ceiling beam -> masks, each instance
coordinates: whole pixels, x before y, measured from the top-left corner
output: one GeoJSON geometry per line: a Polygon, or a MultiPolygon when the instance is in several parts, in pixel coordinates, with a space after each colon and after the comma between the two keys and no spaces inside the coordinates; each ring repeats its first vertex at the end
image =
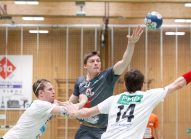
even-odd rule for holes
{"type": "MultiPolygon", "coordinates": [[[[186,3],[191,1],[189,0],[38,0],[36,1],[43,2],[73,2],[78,1],[93,2],[118,2],[133,3],[186,3]]],[[[0,0],[1,1],[16,1],[14,0],[0,0]]],[[[34,1],[36,0],[32,0],[30,1],[34,1]]]]}
{"type": "MultiPolygon", "coordinates": [[[[183,3],[172,3],[168,4],[164,3],[110,3],[109,6],[109,15],[112,19],[112,17],[116,18],[120,17],[131,18],[141,18],[145,17],[148,13],[152,11],[156,11],[160,13],[161,14],[163,18],[167,19],[178,18],[191,18],[191,8],[187,7],[186,6],[185,8],[183,3]]],[[[7,6],[7,15],[18,16],[35,16],[56,17],[74,17],[76,16],[76,12],[81,10],[80,7],[75,5],[75,2],[42,2],[38,5],[17,5],[13,3],[15,2],[2,2],[2,4],[6,4],[7,6]]],[[[89,17],[103,17],[105,14],[105,6],[103,2],[86,2],[86,3],[82,10],[86,12],[86,16],[89,17]]]]}
{"type": "MultiPolygon", "coordinates": [[[[6,16],[11,16],[13,20],[14,20],[16,24],[29,23],[50,24],[56,24],[60,22],[61,24],[70,23],[75,23],[73,22],[80,23],[91,22],[93,21],[98,23],[102,22],[102,24],[105,23],[103,19],[105,15],[105,2],[86,2],[82,10],[86,12],[86,16],[80,17],[76,16],[76,12],[81,10],[80,7],[75,5],[75,2],[41,2],[37,5],[18,5],[13,2],[15,1],[1,1],[2,5],[7,4],[7,15],[0,15],[6,18],[6,16]],[[41,16],[45,17],[45,21],[24,21],[20,18],[24,16],[34,16],[39,17],[41,16]]],[[[191,19],[191,8],[187,7],[184,7],[184,3],[167,3],[169,4],[163,3],[127,3],[113,2],[109,4],[109,24],[113,24],[124,23],[124,24],[133,23],[133,21],[140,19],[139,21],[144,24],[144,19],[147,14],[152,11],[156,11],[160,13],[163,18],[165,23],[169,23],[172,21],[174,22],[174,19],[180,19],[182,18],[191,19]],[[165,22],[168,19],[169,22],[165,22]]],[[[4,23],[7,21],[0,20],[0,24],[4,23]]]]}

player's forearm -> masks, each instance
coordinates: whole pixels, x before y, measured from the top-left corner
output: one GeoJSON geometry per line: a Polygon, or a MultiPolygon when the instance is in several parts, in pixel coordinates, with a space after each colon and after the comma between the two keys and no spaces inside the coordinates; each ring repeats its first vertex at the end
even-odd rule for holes
{"type": "Polygon", "coordinates": [[[77,105],[79,109],[83,108],[83,107],[88,101],[88,97],[84,94],[80,94],[79,97],[79,103],[75,104],[77,105]]]}
{"type": "Polygon", "coordinates": [[[84,101],[82,101],[78,103],[76,103],[76,105],[78,108],[79,109],[83,108],[83,107],[86,103],[85,99],[84,101]]]}
{"type": "Polygon", "coordinates": [[[186,81],[184,77],[180,76],[182,77],[180,77],[173,82],[173,83],[168,86],[168,89],[167,96],[171,94],[176,91],[177,91],[186,85],[186,81]]]}
{"type": "Polygon", "coordinates": [[[129,64],[132,58],[133,52],[134,52],[134,48],[135,44],[133,43],[128,43],[126,51],[124,53],[122,60],[118,62],[114,65],[114,74],[117,75],[121,75],[127,67],[129,64]]]}
{"type": "Polygon", "coordinates": [[[73,93],[69,99],[69,102],[72,102],[74,104],[78,103],[79,96],[78,98],[78,96],[74,96],[73,93]]]}
{"type": "Polygon", "coordinates": [[[88,118],[92,116],[90,113],[89,115],[88,108],[84,108],[82,109],[74,112],[70,115],[78,118],[88,118]]]}
{"type": "Polygon", "coordinates": [[[127,48],[125,52],[121,61],[122,61],[123,65],[127,67],[131,60],[134,50],[135,43],[131,43],[129,42],[127,46],[127,48]]]}
{"type": "Polygon", "coordinates": [[[186,79],[185,81],[184,77],[179,77],[178,79],[174,81],[173,85],[175,86],[176,90],[178,90],[185,86],[186,84],[186,79]]]}

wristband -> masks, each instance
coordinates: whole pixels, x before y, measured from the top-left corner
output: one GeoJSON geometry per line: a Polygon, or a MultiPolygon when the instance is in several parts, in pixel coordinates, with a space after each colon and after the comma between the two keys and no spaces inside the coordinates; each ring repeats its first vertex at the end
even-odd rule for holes
{"type": "Polygon", "coordinates": [[[65,111],[63,107],[60,107],[60,115],[63,116],[70,117],[70,115],[65,111]]]}
{"type": "Polygon", "coordinates": [[[189,71],[189,72],[182,75],[185,79],[187,82],[187,84],[190,83],[191,79],[191,71],[189,71]]]}

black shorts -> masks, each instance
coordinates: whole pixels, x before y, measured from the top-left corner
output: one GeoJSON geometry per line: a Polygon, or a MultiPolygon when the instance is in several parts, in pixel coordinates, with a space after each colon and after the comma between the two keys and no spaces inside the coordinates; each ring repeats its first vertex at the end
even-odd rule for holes
{"type": "Polygon", "coordinates": [[[101,139],[101,135],[106,131],[106,128],[98,128],[88,127],[81,124],[79,129],[77,131],[75,135],[75,138],[73,139],[101,139]]]}

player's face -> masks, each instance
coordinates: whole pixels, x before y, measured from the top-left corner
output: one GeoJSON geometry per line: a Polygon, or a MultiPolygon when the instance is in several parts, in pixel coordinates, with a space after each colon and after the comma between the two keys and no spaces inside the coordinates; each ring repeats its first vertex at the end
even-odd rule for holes
{"type": "Polygon", "coordinates": [[[45,87],[43,91],[43,96],[44,100],[49,102],[52,103],[54,102],[55,94],[54,88],[53,87],[51,83],[47,82],[46,84],[45,82],[45,87]]]}
{"type": "Polygon", "coordinates": [[[88,72],[91,74],[98,74],[100,72],[101,64],[100,57],[96,55],[93,56],[88,58],[86,66],[85,64],[84,67],[87,71],[88,72]]]}

